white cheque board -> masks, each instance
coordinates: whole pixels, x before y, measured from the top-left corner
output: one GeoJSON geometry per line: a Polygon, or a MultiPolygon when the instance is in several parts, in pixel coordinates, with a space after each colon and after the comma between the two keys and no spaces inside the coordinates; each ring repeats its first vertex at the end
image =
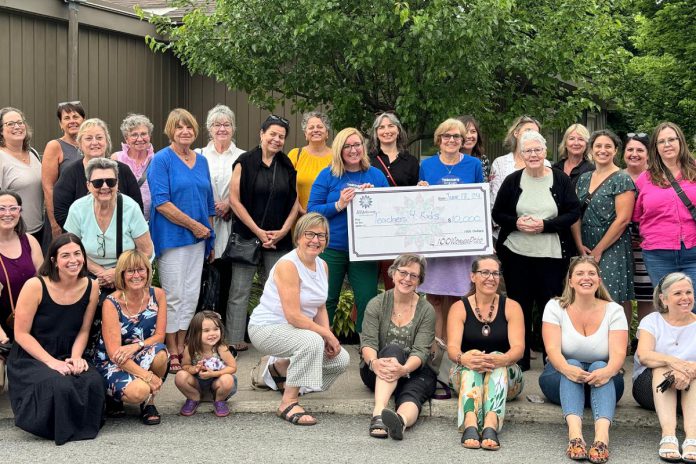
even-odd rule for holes
{"type": "Polygon", "coordinates": [[[489,183],[450,185],[419,187],[399,187],[367,189],[357,193],[347,209],[350,260],[357,261],[392,259],[403,253],[417,253],[429,257],[459,256],[489,254],[493,252],[492,231],[490,209],[489,183]]]}

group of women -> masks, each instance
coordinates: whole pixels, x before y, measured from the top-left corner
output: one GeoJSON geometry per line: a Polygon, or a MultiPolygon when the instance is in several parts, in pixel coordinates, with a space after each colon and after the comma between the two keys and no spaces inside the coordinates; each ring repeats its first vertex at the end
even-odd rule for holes
{"type": "Polygon", "coordinates": [[[677,397],[688,410],[696,360],[687,343],[678,348],[681,334],[692,329],[695,227],[691,201],[696,200],[696,169],[680,127],[667,122],[658,126],[650,139],[644,134],[629,134],[624,152],[625,170],[619,168],[615,158],[622,148],[621,140],[609,130],[590,133],[579,123],[567,128],[559,149],[561,160],[551,168],[539,121],[525,115],[514,122],[505,139],[512,152],[488,165],[477,120],[468,116],[444,121],[434,132],[435,155],[420,163],[407,152],[405,131],[396,116],[387,112],[376,117],[368,141],[353,127],[338,132],[329,147],[330,125],[324,113],[310,112],[301,121],[307,144],[283,153],[290,126],[286,119],[271,114],[261,125],[258,147],[245,152],[234,145],[235,117],[223,104],[211,109],[205,124],[211,139],[205,148],[194,150],[199,124],[187,110],[173,109],[164,128],[171,144],[155,154],[149,139],[154,126],[143,115],[130,115],[122,122],[123,149],[113,155],[107,126],[99,119],[87,119],[79,102],[66,102],[57,109],[63,137],[48,143],[42,164],[29,145],[32,133],[21,111],[9,107],[0,111],[2,179],[0,197],[0,249],[3,259],[5,298],[16,321],[0,338],[16,340],[9,368],[12,400],[19,426],[60,443],[96,435],[102,418],[95,415],[83,425],[52,422],[60,413],[37,417],[34,390],[69,398],[101,389],[91,400],[106,401],[110,414],[122,415],[124,402],[140,404],[142,422],[153,425],[161,420],[153,402],[168,371],[180,371],[186,334],[196,308],[204,261],[209,259],[222,275],[217,310],[227,318],[226,340],[240,351],[246,350],[245,333],[259,351],[272,356],[268,369],[283,392],[277,415],[296,425],[314,425],[317,419],[298,404],[300,391],[326,390],[348,366],[348,354],[330,330],[346,274],[355,294],[363,382],[376,393],[369,435],[401,439],[435,389],[437,370],[430,354],[435,338],[445,339],[453,367],[449,380],[458,392],[458,424],[464,448],[498,449],[506,402],[521,393],[536,337],[542,337],[546,365],[539,384],[549,400],[562,405],[569,432],[568,457],[604,463],[608,458],[608,430],[624,386],[622,371],[633,299],[639,298],[639,325],[634,394],[641,405],[656,408],[664,431],[659,455],[666,459],[696,459],[691,415],[685,416],[687,438],[680,451],[675,435],[677,397]],[[375,187],[477,183],[490,181],[498,256],[435,258],[404,254],[391,263],[351,262],[348,257],[347,208],[358,190],[375,187]],[[257,262],[227,261],[223,254],[235,240],[254,240],[259,250],[257,262]],[[64,379],[89,371],[83,357],[95,313],[102,323],[91,358],[101,376],[81,375],[78,383],[64,379]],[[595,421],[595,439],[588,449],[582,435],[582,412],[589,394],[595,421]],[[247,325],[247,308],[252,280],[259,271],[265,290],[247,325]],[[162,290],[151,287],[151,260],[156,258],[162,290]],[[664,378],[673,380],[662,396],[646,392],[664,378]],[[57,235],[43,261],[41,249],[50,235],[57,235]],[[56,319],[55,308],[71,308],[70,317],[56,319]],[[378,295],[380,273],[387,291],[378,295]],[[661,312],[650,314],[652,298],[661,312]],[[504,266],[506,294],[500,291],[504,266]],[[394,394],[395,410],[386,407],[394,394]]]}

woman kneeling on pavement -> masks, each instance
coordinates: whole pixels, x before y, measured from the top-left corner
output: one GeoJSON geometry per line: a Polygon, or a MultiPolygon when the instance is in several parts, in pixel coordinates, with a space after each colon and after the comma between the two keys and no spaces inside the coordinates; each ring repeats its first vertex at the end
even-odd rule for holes
{"type": "Polygon", "coordinates": [[[360,335],[362,360],[360,374],[365,385],[375,392],[375,403],[369,430],[370,436],[385,439],[388,435],[397,440],[402,440],[404,429],[416,423],[423,404],[434,394],[438,374],[427,364],[435,330],[435,315],[433,307],[427,300],[416,293],[417,286],[424,281],[426,261],[422,256],[406,254],[397,257],[388,270],[388,275],[393,280],[394,288],[374,297],[367,305],[362,331],[360,335]],[[395,411],[386,408],[391,395],[395,394],[395,411]]]}
{"type": "Polygon", "coordinates": [[[617,403],[623,393],[624,384],[622,368],[626,352],[628,327],[622,306],[611,301],[611,297],[601,281],[599,265],[592,257],[575,257],[571,262],[562,296],[549,301],[544,309],[542,327],[542,336],[548,356],[546,366],[539,379],[541,390],[551,402],[561,405],[568,428],[569,443],[566,453],[573,460],[589,459],[592,463],[603,463],[609,460],[608,444],[610,427],[617,403]],[[582,433],[582,422],[584,406],[591,405],[594,421],[594,441],[588,451],[582,433]]]}
{"type": "Polygon", "coordinates": [[[633,393],[635,400],[643,407],[657,412],[662,434],[658,454],[661,459],[668,462],[696,462],[696,345],[693,341],[696,337],[696,314],[692,313],[694,306],[694,295],[693,282],[686,274],[678,272],[669,274],[661,280],[655,288],[653,301],[657,312],[651,313],[641,320],[638,330],[638,347],[635,355],[633,393]],[[686,438],[683,443],[681,455],[676,434],[678,400],[680,400],[686,438]],[[673,383],[665,388],[658,388],[671,374],[673,383]]]}
{"type": "Polygon", "coordinates": [[[283,396],[277,414],[281,418],[296,425],[311,426],[318,421],[298,404],[299,387],[305,387],[315,390],[326,390],[349,366],[349,355],[331,331],[326,305],[328,290],[328,266],[319,256],[324,249],[329,237],[328,220],[318,213],[310,213],[302,217],[296,224],[293,237],[296,248],[282,257],[271,269],[258,305],[251,315],[248,330],[252,344],[262,353],[282,358],[272,366],[281,376],[286,377],[283,396]]]}
{"type": "Polygon", "coordinates": [[[500,446],[497,434],[502,428],[505,412],[506,402],[515,399],[525,386],[521,369],[516,363],[523,357],[525,338],[523,313],[520,304],[498,293],[501,275],[499,260],[494,255],[480,256],[473,262],[470,275],[472,287],[468,295],[451,306],[447,322],[448,356],[456,365],[451,373],[451,383],[459,393],[458,409],[458,429],[462,433],[461,444],[466,448],[475,449],[498,450],[500,446]]]}

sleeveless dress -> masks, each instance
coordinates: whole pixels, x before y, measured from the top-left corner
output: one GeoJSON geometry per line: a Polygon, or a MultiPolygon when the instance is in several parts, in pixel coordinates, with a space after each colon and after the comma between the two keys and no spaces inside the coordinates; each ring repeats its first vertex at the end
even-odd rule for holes
{"type": "MultiPolygon", "coordinates": [[[[9,355],[7,366],[10,400],[15,419],[15,425],[32,434],[55,441],[58,446],[70,441],[96,438],[103,421],[104,390],[100,374],[92,367],[78,376],[60,374],[26,352],[19,344],[15,343],[9,355]]],[[[43,278],[39,276],[42,286],[42,298],[32,323],[31,334],[50,355],[60,360],[70,357],[73,344],[82,325],[85,311],[89,303],[92,285],[91,279],[82,297],[75,303],[64,305],[54,302],[50,296],[43,278]]]]}
{"type": "Polygon", "coordinates": [[[63,168],[69,165],[71,161],[80,160],[83,158],[78,149],[78,148],[65,141],[61,139],[56,139],[61,147],[63,154],[63,160],[59,166],[59,177],[62,172],[63,168]]]}
{"type": "MultiPolygon", "coordinates": [[[[150,299],[145,309],[131,318],[124,313],[117,299],[110,295],[106,298],[116,307],[121,327],[121,344],[126,345],[135,343],[153,336],[155,332],[158,312],[158,306],[153,287],[149,288],[150,299]]],[[[107,395],[112,397],[117,401],[121,401],[124,388],[137,377],[121,369],[109,359],[103,337],[100,336],[97,347],[94,362],[96,369],[102,376],[107,395]]],[[[146,345],[136,353],[133,360],[142,368],[148,371],[157,353],[166,349],[165,343],[157,343],[153,345],[146,345]]]]}
{"type": "Polygon", "coordinates": [[[21,248],[21,253],[19,257],[13,259],[1,254],[4,265],[7,271],[7,276],[0,266],[0,283],[3,287],[3,291],[0,294],[0,324],[11,339],[13,339],[13,330],[6,325],[7,318],[11,313],[11,305],[7,282],[7,278],[9,276],[12,298],[15,305],[16,306],[18,296],[25,282],[36,274],[36,270],[33,263],[31,253],[31,249],[27,235],[19,237],[21,248]]]}

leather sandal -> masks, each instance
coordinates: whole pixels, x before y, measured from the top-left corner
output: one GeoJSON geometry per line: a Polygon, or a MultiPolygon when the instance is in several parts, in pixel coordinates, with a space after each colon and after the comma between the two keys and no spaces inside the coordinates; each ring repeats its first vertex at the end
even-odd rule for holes
{"type": "Polygon", "coordinates": [[[291,414],[290,413],[291,410],[296,407],[301,407],[298,402],[294,402],[288,406],[282,411],[277,411],[277,416],[282,419],[294,425],[303,426],[312,426],[317,423],[316,419],[311,416],[307,411],[302,411],[291,414]],[[300,419],[305,416],[311,417],[315,421],[311,422],[300,422],[300,419]]]}
{"type": "Polygon", "coordinates": [[[570,459],[579,461],[587,459],[587,455],[586,442],[581,438],[574,438],[569,441],[568,446],[566,452],[566,454],[570,459]]]}
{"type": "Polygon", "coordinates": [[[399,414],[395,412],[390,409],[382,409],[382,420],[388,429],[389,435],[392,439],[399,440],[403,440],[403,434],[406,428],[403,420],[399,414]]]}
{"type": "Polygon", "coordinates": [[[148,425],[156,425],[160,424],[161,420],[161,416],[154,404],[149,404],[141,403],[140,408],[140,417],[143,424],[148,425]]]}
{"type": "Polygon", "coordinates": [[[592,445],[588,451],[588,458],[591,463],[596,464],[601,464],[606,463],[609,459],[609,454],[608,445],[605,443],[597,440],[592,443],[592,445]]]}
{"type": "Polygon", "coordinates": [[[461,442],[462,446],[468,449],[481,449],[481,438],[478,432],[478,428],[475,426],[470,426],[465,428],[461,438],[461,442]],[[470,440],[475,440],[478,442],[474,445],[464,443],[470,440]]]}
{"type": "Polygon", "coordinates": [[[481,441],[480,441],[482,449],[492,451],[496,451],[500,449],[500,444],[497,433],[496,429],[492,427],[485,427],[482,431],[481,437],[481,441]],[[492,445],[485,445],[484,443],[486,440],[491,441],[495,444],[492,445]]]}
{"type": "Polygon", "coordinates": [[[285,383],[287,379],[286,376],[281,376],[277,370],[274,363],[269,363],[268,370],[272,378],[276,385],[278,392],[284,392],[285,383]]]}
{"type": "Polygon", "coordinates": [[[388,438],[388,429],[382,420],[382,415],[376,415],[371,418],[369,429],[369,436],[376,438],[384,439],[388,438]],[[382,432],[384,433],[377,433],[382,432]]]}
{"type": "Polygon", "coordinates": [[[181,370],[182,368],[181,361],[184,355],[170,354],[169,359],[169,363],[170,363],[168,371],[170,373],[175,374],[181,370]]]}

